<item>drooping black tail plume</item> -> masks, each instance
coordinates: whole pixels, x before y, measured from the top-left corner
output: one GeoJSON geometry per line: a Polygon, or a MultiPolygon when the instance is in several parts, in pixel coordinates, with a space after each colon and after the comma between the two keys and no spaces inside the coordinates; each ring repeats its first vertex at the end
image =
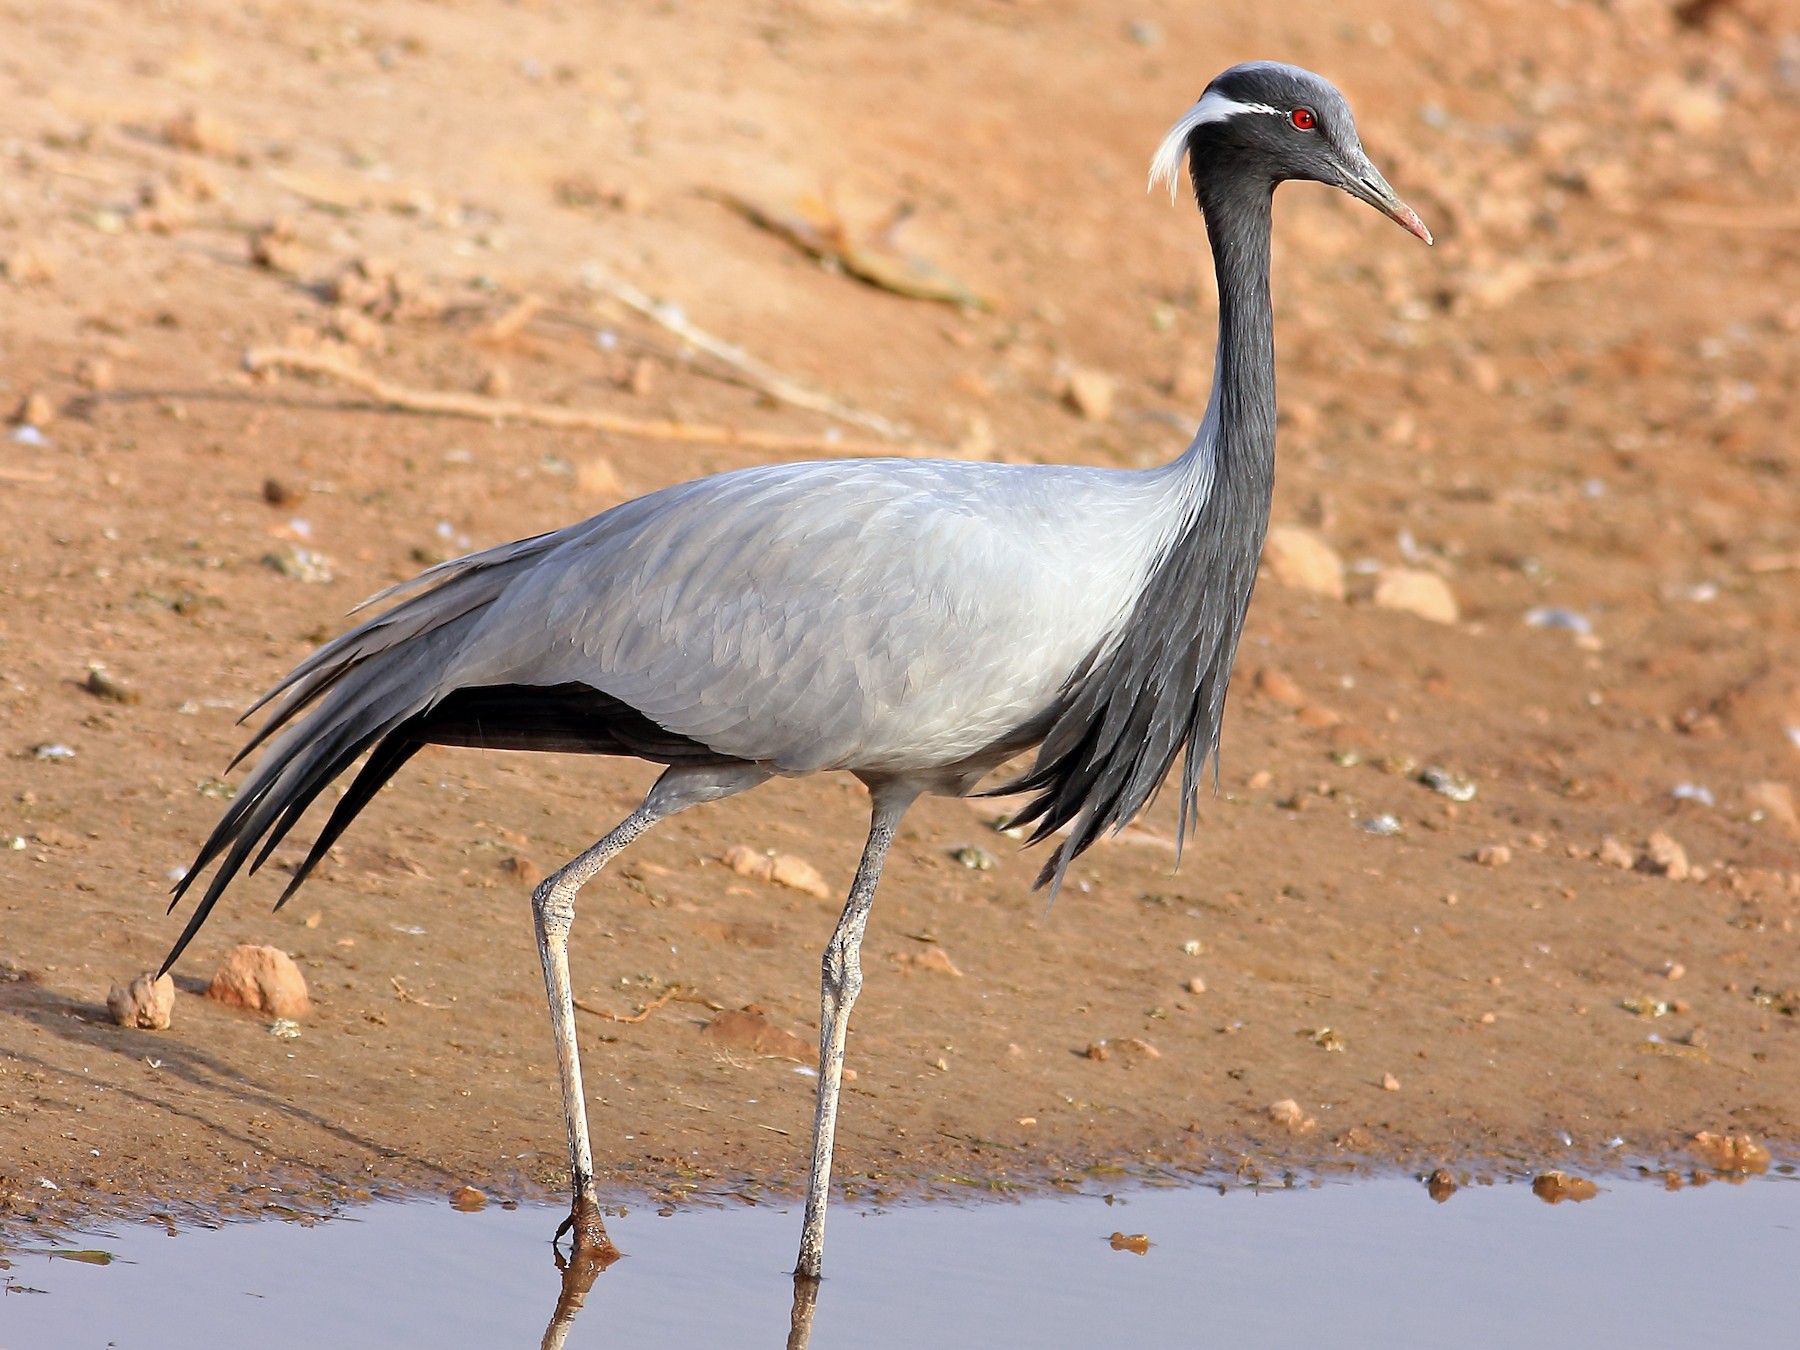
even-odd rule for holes
{"type": "Polygon", "coordinates": [[[720,762],[725,758],[685,737],[666,731],[627,705],[587,685],[446,687],[445,676],[483,614],[519,571],[555,542],[555,536],[542,536],[452,562],[397,590],[408,598],[314,653],[250,710],[280,699],[271,715],[232,764],[279,731],[173,891],[171,912],[216,859],[220,863],[161,969],[172,967],[238,873],[258,870],[319,796],[366,752],[370,755],[334,809],[276,905],[284,904],[375,794],[421,747],[430,744],[629,755],[665,763],[720,762]]]}

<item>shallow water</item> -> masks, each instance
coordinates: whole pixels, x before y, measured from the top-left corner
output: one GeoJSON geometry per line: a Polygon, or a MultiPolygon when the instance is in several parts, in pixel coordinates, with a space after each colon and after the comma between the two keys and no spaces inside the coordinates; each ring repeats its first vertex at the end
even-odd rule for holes
{"type": "MultiPolygon", "coordinates": [[[[1616,1181],[1587,1203],[1546,1205],[1524,1184],[1462,1189],[1440,1206],[1416,1183],[1397,1179],[1332,1183],[1281,1191],[1162,1189],[962,1206],[919,1204],[876,1213],[840,1206],[833,1213],[810,1349],[1142,1346],[1451,1348],[1793,1345],[1800,1304],[1800,1183],[1778,1177],[1667,1192],[1652,1183],[1616,1181]],[[1114,1231],[1149,1236],[1145,1255],[1111,1246],[1114,1231]]],[[[116,1346],[123,1350],[251,1344],[261,1347],[526,1347],[539,1345],[562,1290],[547,1241],[563,1211],[535,1206],[460,1214],[442,1203],[375,1204],[313,1227],[269,1221],[167,1235],[160,1226],[126,1225],[67,1244],[113,1253],[110,1265],[13,1250],[0,1303],[0,1350],[116,1346]]],[[[568,1347],[779,1347],[789,1344],[792,1257],[800,1228],[798,1208],[686,1209],[666,1218],[640,1207],[607,1225],[626,1257],[600,1274],[566,1332],[568,1347]]]]}

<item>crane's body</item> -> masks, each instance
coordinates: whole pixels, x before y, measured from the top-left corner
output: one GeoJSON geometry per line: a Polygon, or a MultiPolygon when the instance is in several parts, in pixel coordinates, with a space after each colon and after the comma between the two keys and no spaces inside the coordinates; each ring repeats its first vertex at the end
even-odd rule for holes
{"type": "Polygon", "coordinates": [[[862,863],[823,966],[819,1106],[798,1274],[817,1277],[848,1010],[861,985],[857,951],[888,846],[903,812],[921,793],[967,794],[1004,761],[1036,746],[1036,764],[1011,785],[1035,795],[1020,815],[1040,837],[1065,832],[1039,880],[1051,885],[1100,832],[1134,817],[1185,748],[1180,827],[1185,835],[1201,768],[1216,751],[1230,669],[1253,584],[1272,493],[1275,413],[1268,269],[1270,195],[1282,176],[1334,180],[1428,238],[1363,157],[1341,97],[1324,81],[1291,67],[1256,65],[1225,72],[1166,139],[1153,171],[1171,178],[1188,154],[1220,277],[1220,336],[1212,400],[1190,447],[1170,464],[1143,470],[902,460],[816,462],[751,468],[669,487],[569,527],[446,563],[383,595],[392,606],[319,650],[262,700],[275,708],[245,752],[274,737],[177,890],[177,900],[215,857],[223,859],[168,961],[176,959],[236,873],[260,864],[325,788],[369,754],[287,889],[290,894],[383,783],[426,743],[634,755],[668,766],[637,812],[536,889],[534,913],[557,1041],[571,1146],[576,1249],[603,1247],[565,953],[576,891],[620,850],[664,816],[787,775],[847,770],[869,785],[874,813],[862,863]]]}

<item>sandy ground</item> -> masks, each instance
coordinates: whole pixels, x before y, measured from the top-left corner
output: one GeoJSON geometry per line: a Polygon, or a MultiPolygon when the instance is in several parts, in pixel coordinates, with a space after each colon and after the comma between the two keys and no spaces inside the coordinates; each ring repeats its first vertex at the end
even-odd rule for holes
{"type": "MultiPolygon", "coordinates": [[[[0,1206],[6,1222],[134,1209],[277,1210],[363,1189],[552,1188],[564,1180],[563,1128],[528,910],[528,884],[624,815],[651,777],[645,765],[438,750],[414,761],[285,911],[269,912],[280,875],[239,885],[184,959],[172,1030],[111,1026],[107,988],[160,961],[179,926],[164,897],[220,809],[240,711],[368,594],[440,557],[553,527],[654,487],[780,452],[384,409],[339,380],[246,372],[247,348],[297,346],[415,389],[805,437],[880,438],[763,395],[595,286],[620,278],[777,370],[964,455],[1135,466],[1178,453],[1206,396],[1215,307],[1201,221],[1141,189],[1149,151],[1218,68],[1257,55],[1310,64],[1346,88],[1374,158],[1440,235],[1433,250],[1323,187],[1287,187],[1276,202],[1282,422],[1275,521],[1313,529],[1351,563],[1347,601],[1263,581],[1252,610],[1225,734],[1222,785],[1177,873],[1170,801],[1083,859],[1053,910],[1028,885],[1039,863],[964,802],[927,801],[910,815],[870,926],[837,1164],[849,1191],[1039,1182],[1095,1169],[1677,1163],[1695,1131],[1753,1135],[1782,1154],[1800,1142],[1800,861],[1790,785],[1800,783],[1800,451],[1793,442],[1800,347],[1800,27],[1775,1],[1215,5],[796,0],[734,7],[403,2],[13,3],[0,65],[0,400],[37,426],[0,444],[6,568],[0,661],[0,1206]],[[731,196],[782,209],[813,196],[865,244],[904,206],[898,242],[994,300],[988,311],[893,295],[816,261],[728,205],[731,196]],[[220,956],[243,940],[290,951],[316,999],[297,1040],[199,996],[220,956]],[[1443,578],[1460,614],[1436,623],[1370,599],[1399,566],[1443,578]],[[1080,416],[1065,394],[1078,372],[1112,381],[1105,417],[1080,416]],[[1476,789],[1459,803],[1419,779],[1432,766],[1476,789]],[[1537,609],[1566,610],[1591,632],[1528,625],[1537,609]]],[[[668,823],[583,898],[572,959],[584,1003],[642,1021],[581,1018],[601,1171],[617,1194],[753,1193],[800,1176],[813,1088],[796,1064],[705,1032],[716,1011],[758,1005],[778,1030],[814,1037],[816,967],[837,903],[722,866],[731,845],[795,854],[846,885],[867,819],[857,784],[787,781],[668,823]]]]}

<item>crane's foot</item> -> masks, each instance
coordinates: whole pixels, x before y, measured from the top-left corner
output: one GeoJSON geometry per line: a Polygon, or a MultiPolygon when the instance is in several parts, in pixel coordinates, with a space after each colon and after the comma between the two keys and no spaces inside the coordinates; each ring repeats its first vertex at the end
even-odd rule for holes
{"type": "Polygon", "coordinates": [[[566,1234],[570,1236],[570,1255],[566,1263],[558,1249],[557,1258],[559,1267],[568,1270],[578,1265],[591,1268],[596,1275],[619,1259],[621,1255],[606,1233],[599,1205],[592,1195],[578,1192],[572,1203],[570,1214],[557,1229],[553,1242],[558,1241],[566,1234]]]}

